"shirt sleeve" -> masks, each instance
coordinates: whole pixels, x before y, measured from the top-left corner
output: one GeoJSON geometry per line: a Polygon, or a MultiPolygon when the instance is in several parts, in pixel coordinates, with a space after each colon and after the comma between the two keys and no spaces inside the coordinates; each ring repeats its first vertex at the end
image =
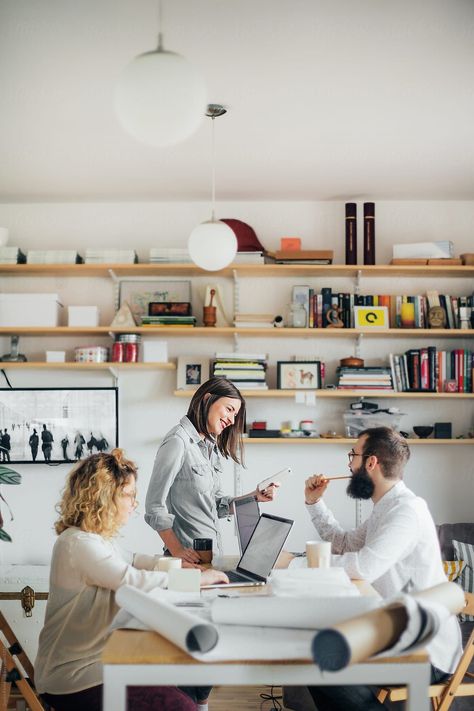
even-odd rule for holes
{"type": "Polygon", "coordinates": [[[145,505],[145,521],[156,531],[172,529],[175,516],[167,510],[166,501],[171,487],[184,462],[184,444],[179,437],[173,436],[161,444],[157,453],[151,478],[147,493],[145,505]]]}
{"type": "Polygon", "coordinates": [[[322,539],[332,543],[332,552],[335,554],[340,554],[359,551],[365,544],[367,527],[367,521],[355,529],[346,532],[340,525],[322,499],[314,505],[307,505],[307,509],[310,515],[312,522],[322,539]]]}
{"type": "Polygon", "coordinates": [[[85,534],[77,537],[73,543],[71,553],[76,568],[84,580],[85,584],[115,591],[122,585],[127,584],[145,591],[158,587],[166,587],[168,577],[166,573],[144,570],[139,570],[127,562],[121,551],[100,537],[85,534]]]}

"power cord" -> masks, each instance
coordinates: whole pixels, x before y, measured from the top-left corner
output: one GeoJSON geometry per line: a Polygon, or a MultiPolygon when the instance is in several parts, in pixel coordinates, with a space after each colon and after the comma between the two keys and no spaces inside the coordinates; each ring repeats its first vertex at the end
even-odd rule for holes
{"type": "Polygon", "coordinates": [[[270,689],[270,693],[260,693],[260,697],[262,700],[260,707],[261,711],[263,711],[264,704],[268,701],[271,701],[273,705],[268,711],[280,711],[284,708],[280,700],[284,699],[282,695],[275,695],[274,689],[280,687],[274,687],[273,685],[269,687],[270,689]]]}

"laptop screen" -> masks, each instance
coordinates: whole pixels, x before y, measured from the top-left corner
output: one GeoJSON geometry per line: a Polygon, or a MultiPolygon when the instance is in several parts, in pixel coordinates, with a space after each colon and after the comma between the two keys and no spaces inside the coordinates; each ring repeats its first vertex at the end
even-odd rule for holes
{"type": "Polygon", "coordinates": [[[239,562],[238,569],[266,579],[269,575],[292,528],[293,522],[292,520],[282,518],[266,514],[262,514],[256,526],[252,536],[239,562]]]}
{"type": "Polygon", "coordinates": [[[250,496],[234,499],[234,512],[237,528],[240,550],[241,554],[244,552],[257,524],[260,517],[259,505],[254,496],[250,496]]]}

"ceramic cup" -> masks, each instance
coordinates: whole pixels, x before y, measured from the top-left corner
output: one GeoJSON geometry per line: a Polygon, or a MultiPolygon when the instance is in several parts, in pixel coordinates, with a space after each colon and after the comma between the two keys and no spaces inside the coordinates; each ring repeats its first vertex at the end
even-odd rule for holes
{"type": "Polygon", "coordinates": [[[158,559],[157,570],[163,572],[167,572],[172,569],[180,569],[182,566],[182,562],[181,558],[177,558],[168,556],[163,556],[158,559]]]}
{"type": "Polygon", "coordinates": [[[331,564],[331,543],[324,541],[308,541],[306,544],[306,551],[308,568],[329,568],[331,564]]]}

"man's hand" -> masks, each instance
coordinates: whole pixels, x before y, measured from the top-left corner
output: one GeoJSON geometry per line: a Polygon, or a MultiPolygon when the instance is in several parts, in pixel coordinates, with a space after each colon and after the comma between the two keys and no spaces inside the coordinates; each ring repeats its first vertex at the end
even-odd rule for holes
{"type": "Polygon", "coordinates": [[[181,546],[171,549],[172,556],[177,558],[181,558],[183,563],[183,567],[199,567],[200,559],[198,552],[191,548],[186,548],[181,546]]]}
{"type": "Polygon", "coordinates": [[[313,475],[306,480],[305,485],[305,500],[306,504],[314,504],[322,497],[330,481],[323,475],[313,475]]]}
{"type": "Polygon", "coordinates": [[[229,583],[229,579],[225,573],[221,571],[209,569],[202,572],[201,579],[201,586],[205,585],[209,585],[219,583],[229,583]]]}
{"type": "Polygon", "coordinates": [[[280,486],[279,483],[274,483],[269,486],[265,489],[261,491],[257,488],[254,493],[256,500],[263,503],[272,501],[275,497],[277,488],[280,486]]]}

